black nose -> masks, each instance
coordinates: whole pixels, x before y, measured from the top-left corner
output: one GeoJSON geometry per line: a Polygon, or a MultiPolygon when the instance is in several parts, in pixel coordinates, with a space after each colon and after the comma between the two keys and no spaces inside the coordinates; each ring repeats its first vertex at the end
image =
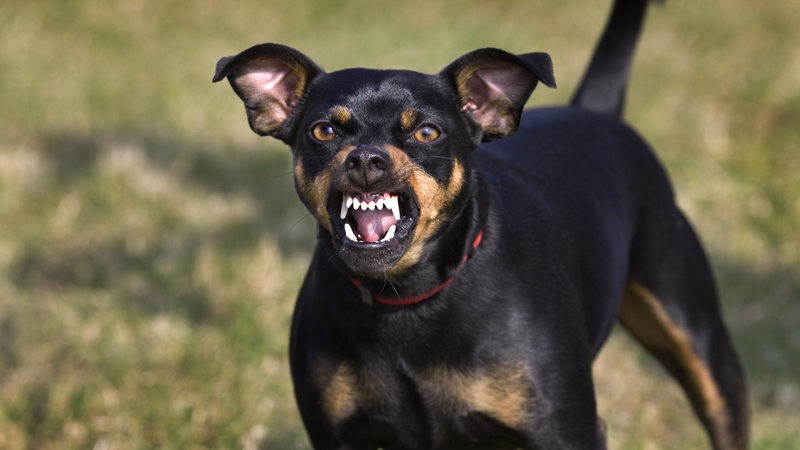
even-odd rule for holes
{"type": "Polygon", "coordinates": [[[385,178],[389,168],[389,158],[388,154],[381,150],[373,148],[363,147],[359,147],[349,153],[345,161],[345,168],[348,179],[353,183],[361,187],[366,191],[368,188],[381,181],[385,178]]]}

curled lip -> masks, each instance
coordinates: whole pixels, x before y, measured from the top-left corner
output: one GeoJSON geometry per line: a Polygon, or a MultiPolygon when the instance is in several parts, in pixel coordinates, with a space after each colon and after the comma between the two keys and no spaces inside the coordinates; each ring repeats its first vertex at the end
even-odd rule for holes
{"type": "Polygon", "coordinates": [[[347,193],[343,192],[337,195],[332,196],[331,209],[336,211],[334,223],[334,227],[345,245],[367,248],[376,248],[396,243],[407,236],[413,225],[417,212],[417,207],[411,196],[401,193],[383,192],[377,193],[355,192],[347,193]]]}

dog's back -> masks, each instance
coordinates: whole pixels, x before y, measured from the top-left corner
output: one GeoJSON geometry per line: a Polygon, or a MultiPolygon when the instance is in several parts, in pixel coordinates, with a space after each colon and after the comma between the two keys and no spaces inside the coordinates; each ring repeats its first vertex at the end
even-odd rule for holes
{"type": "MultiPolygon", "coordinates": [[[[744,374],[721,317],[713,275],[701,244],[688,221],[675,204],[668,178],[654,158],[646,156],[628,180],[639,180],[628,188],[640,195],[634,233],[631,237],[627,279],[619,316],[620,322],[646,349],[650,351],[681,384],[698,416],[706,428],[715,449],[746,449],[749,441],[749,410],[744,374]]],[[[622,117],[633,58],[649,2],[645,0],[615,0],[611,16],[581,82],[572,99],[571,106],[618,119],[622,117]]],[[[629,154],[631,142],[620,142],[618,151],[629,154]]]]}

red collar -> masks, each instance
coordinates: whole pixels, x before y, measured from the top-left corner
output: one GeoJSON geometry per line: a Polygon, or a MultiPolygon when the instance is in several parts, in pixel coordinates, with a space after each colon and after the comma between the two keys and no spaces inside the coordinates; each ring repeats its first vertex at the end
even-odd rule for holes
{"type": "Polygon", "coordinates": [[[464,256],[461,263],[451,277],[429,291],[424,293],[409,297],[400,298],[386,297],[370,291],[362,285],[361,281],[351,277],[351,282],[361,292],[363,300],[370,305],[374,302],[385,305],[394,306],[407,306],[419,303],[429,299],[437,294],[451,284],[457,271],[464,265],[481,243],[483,234],[480,230],[472,243],[472,247],[464,256]]]}

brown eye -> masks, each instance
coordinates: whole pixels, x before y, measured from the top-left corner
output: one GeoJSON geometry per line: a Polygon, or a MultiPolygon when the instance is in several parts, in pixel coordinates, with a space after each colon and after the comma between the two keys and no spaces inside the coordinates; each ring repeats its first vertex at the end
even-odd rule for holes
{"type": "Polygon", "coordinates": [[[434,127],[430,126],[423,126],[415,131],[414,136],[415,139],[420,142],[427,143],[432,142],[439,138],[440,134],[439,130],[434,127]]]}
{"type": "Polygon", "coordinates": [[[333,126],[328,123],[324,122],[316,125],[312,128],[311,133],[314,139],[318,141],[323,142],[329,141],[335,138],[337,134],[333,126]]]}

